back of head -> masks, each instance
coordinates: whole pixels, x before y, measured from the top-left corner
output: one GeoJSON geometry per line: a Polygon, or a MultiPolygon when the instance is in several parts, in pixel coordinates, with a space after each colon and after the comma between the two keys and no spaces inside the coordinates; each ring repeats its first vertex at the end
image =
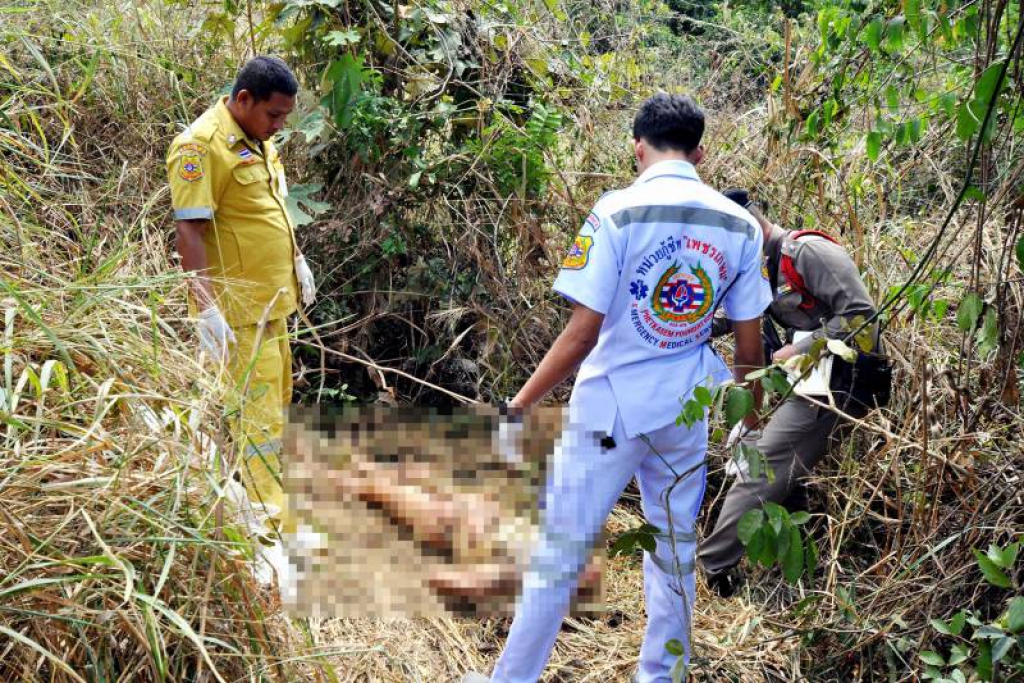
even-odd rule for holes
{"type": "Polygon", "coordinates": [[[239,93],[243,90],[247,91],[254,100],[258,102],[268,100],[275,93],[280,93],[289,97],[295,96],[298,90],[298,83],[296,77],[284,61],[277,57],[271,56],[258,56],[249,60],[238,72],[231,94],[232,99],[236,99],[239,93]]]}
{"type": "Polygon", "coordinates": [[[761,201],[752,199],[748,190],[741,188],[728,188],[721,193],[735,203],[747,210],[762,226],[766,224],[767,220],[761,209],[761,201]]]}
{"type": "Polygon", "coordinates": [[[690,154],[700,145],[705,127],[705,116],[703,111],[689,96],[660,93],[648,99],[642,104],[634,119],[633,136],[635,140],[644,140],[659,151],[676,151],[690,154]]]}

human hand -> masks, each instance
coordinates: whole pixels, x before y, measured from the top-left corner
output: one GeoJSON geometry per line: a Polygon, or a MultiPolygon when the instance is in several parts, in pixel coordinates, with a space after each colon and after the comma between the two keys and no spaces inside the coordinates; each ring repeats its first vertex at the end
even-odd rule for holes
{"type": "Polygon", "coordinates": [[[216,306],[211,306],[200,313],[198,327],[201,349],[217,362],[223,362],[227,360],[228,354],[228,345],[237,343],[236,337],[223,315],[216,306]]]}
{"type": "Polygon", "coordinates": [[[772,357],[773,362],[779,363],[786,361],[795,356],[798,355],[796,348],[793,344],[787,344],[775,352],[772,357]]]}
{"type": "Polygon", "coordinates": [[[310,306],[314,303],[316,290],[314,276],[303,255],[300,254],[295,260],[295,270],[297,279],[301,289],[301,296],[302,302],[306,307],[310,306]]]}

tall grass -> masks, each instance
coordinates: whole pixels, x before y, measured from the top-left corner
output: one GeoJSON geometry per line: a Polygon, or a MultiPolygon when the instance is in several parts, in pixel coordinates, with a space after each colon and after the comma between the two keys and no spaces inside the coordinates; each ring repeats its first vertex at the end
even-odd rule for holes
{"type": "Polygon", "coordinates": [[[199,62],[180,39],[196,19],[195,11],[158,4],[119,6],[40,2],[2,9],[0,37],[0,355],[0,680],[83,681],[293,679],[301,671],[291,627],[277,617],[276,599],[256,586],[246,560],[251,550],[225,513],[223,487],[231,459],[210,457],[218,443],[226,453],[213,376],[197,362],[185,315],[182,278],[168,256],[166,197],[160,161],[171,120],[180,119],[184,96],[174,69],[205,73],[218,88],[226,65],[199,62]]]}
{"type": "MultiPolygon", "coordinates": [[[[0,680],[242,680],[452,678],[470,663],[483,667],[501,642],[501,624],[330,622],[308,632],[283,618],[274,597],[255,586],[245,561],[249,550],[225,509],[223,487],[231,462],[211,452],[231,453],[213,377],[194,357],[195,340],[185,319],[184,285],[171,255],[162,156],[178,123],[192,119],[228,81],[247,44],[199,27],[218,13],[212,6],[157,2],[88,3],[38,0],[0,9],[0,577],[0,680]],[[356,652],[359,662],[336,672],[328,664],[356,652]]],[[[712,601],[702,587],[697,606],[697,670],[708,678],[852,680],[911,679],[921,670],[915,654],[937,638],[928,621],[968,608],[995,619],[1006,595],[984,585],[971,550],[1020,538],[1022,523],[1019,370],[1003,353],[979,355],[955,324],[955,305],[970,288],[1001,307],[1004,339],[1020,338],[1023,278],[1006,249],[1021,232],[1020,151],[1012,134],[987,151],[989,203],[968,202],[939,250],[939,263],[950,272],[933,293],[950,304],[943,316],[901,307],[890,318],[886,344],[898,367],[894,403],[863,421],[821,470],[810,500],[824,568],[815,581],[787,588],[771,572],[757,570],[739,607],[712,601]]],[[[779,224],[827,229],[849,247],[877,299],[904,281],[933,239],[963,177],[966,152],[950,144],[950,131],[936,127],[913,153],[893,153],[877,164],[855,143],[838,155],[792,136],[788,100],[815,97],[816,82],[806,68],[807,35],[795,34],[788,88],[767,97],[759,72],[781,40],[764,27],[736,21],[672,45],[621,45],[648,60],[636,97],[658,86],[698,93],[712,123],[702,175],[713,186],[754,186],[779,224]]],[[[379,362],[412,369],[415,344],[432,338],[445,356],[471,353],[483,379],[502,387],[535,363],[562,320],[545,280],[572,225],[556,224],[611,186],[628,183],[628,110],[581,109],[564,129],[549,195],[514,210],[468,198],[460,208],[415,216],[430,228],[432,218],[452,259],[441,271],[465,269],[464,250],[483,260],[497,229],[536,230],[540,244],[519,289],[503,288],[503,272],[487,273],[488,286],[500,291],[489,308],[438,307],[427,336],[388,307],[390,284],[366,295],[371,322],[389,313],[404,356],[379,362]],[[458,229],[468,216],[480,230],[458,229]]],[[[641,632],[638,561],[613,560],[613,603],[628,614],[621,623],[577,622],[553,659],[566,678],[628,676],[641,632]]],[[[342,211],[365,195],[347,195],[344,176],[331,189],[342,211]]],[[[615,530],[636,521],[628,497],[611,520],[615,530]]],[[[356,347],[373,340],[357,324],[337,338],[356,347]]],[[[324,242],[346,217],[338,213],[323,224],[324,242]]],[[[390,266],[383,262],[378,280],[389,284],[390,266]]]]}

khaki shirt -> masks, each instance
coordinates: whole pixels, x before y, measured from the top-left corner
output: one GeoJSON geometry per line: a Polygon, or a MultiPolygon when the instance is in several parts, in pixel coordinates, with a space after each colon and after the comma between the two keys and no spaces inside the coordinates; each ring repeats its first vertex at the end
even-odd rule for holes
{"type": "Polygon", "coordinates": [[[293,225],[285,204],[287,189],[283,165],[273,144],[248,139],[229,111],[224,98],[204,113],[171,143],[167,157],[167,169],[175,220],[206,219],[212,221],[203,238],[209,267],[206,274],[211,278],[215,301],[231,326],[258,323],[273,301],[267,320],[282,318],[296,311],[298,289],[294,265],[296,250],[293,225]]]}
{"type": "MultiPolygon", "coordinates": [[[[792,341],[794,331],[814,331],[814,336],[803,339],[796,347],[798,353],[806,353],[816,339],[827,338],[845,339],[855,328],[851,319],[857,316],[870,317],[877,311],[854,262],[842,247],[822,237],[810,235],[793,240],[790,233],[775,226],[764,246],[773,294],[773,300],[768,310],[772,318],[787,330],[787,341],[792,341]],[[779,266],[782,253],[789,255],[806,288],[815,299],[815,305],[808,309],[801,308],[802,294],[789,286],[779,266]]],[[[871,328],[877,332],[877,325],[871,328]]]]}

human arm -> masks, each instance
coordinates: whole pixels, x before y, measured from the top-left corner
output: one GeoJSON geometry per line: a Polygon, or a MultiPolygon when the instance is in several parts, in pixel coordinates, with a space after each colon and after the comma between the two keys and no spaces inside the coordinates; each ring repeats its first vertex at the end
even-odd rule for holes
{"type": "Polygon", "coordinates": [[[176,224],[176,248],[181,258],[183,271],[191,275],[189,285],[199,310],[199,318],[198,329],[201,346],[211,357],[219,361],[227,360],[228,345],[237,342],[233,331],[214,301],[212,289],[206,270],[208,265],[203,236],[209,225],[209,220],[178,220],[176,224]]]}
{"type": "Polygon", "coordinates": [[[759,317],[750,320],[738,321],[733,321],[733,325],[735,337],[735,347],[733,368],[734,378],[738,385],[746,385],[753,392],[755,411],[745,417],[744,424],[749,429],[756,429],[758,424],[757,408],[761,406],[763,398],[762,388],[760,382],[756,381],[748,383],[745,378],[747,374],[763,367],[764,363],[764,350],[761,335],[761,322],[759,317]]]}
{"type": "MultiPolygon", "coordinates": [[[[812,296],[827,307],[832,313],[825,321],[822,328],[793,345],[791,356],[808,352],[816,340],[827,338],[839,339],[849,343],[851,334],[859,327],[852,322],[858,316],[868,320],[877,311],[855,264],[844,248],[824,239],[804,242],[794,260],[794,265],[804,281],[805,286],[812,296]]],[[[876,339],[877,325],[868,326],[872,339],[876,339]]]]}
{"type": "Polygon", "coordinates": [[[176,225],[176,249],[181,258],[181,266],[183,271],[192,275],[190,282],[190,290],[195,299],[199,310],[203,311],[215,305],[211,283],[206,273],[208,266],[206,251],[203,241],[203,237],[210,225],[210,220],[177,220],[176,225]]]}
{"type": "Polygon", "coordinates": [[[580,304],[575,304],[571,317],[565,328],[552,345],[534,372],[509,404],[515,407],[526,408],[538,402],[554,388],[571,375],[596,345],[603,320],[605,316],[580,304]]]}

